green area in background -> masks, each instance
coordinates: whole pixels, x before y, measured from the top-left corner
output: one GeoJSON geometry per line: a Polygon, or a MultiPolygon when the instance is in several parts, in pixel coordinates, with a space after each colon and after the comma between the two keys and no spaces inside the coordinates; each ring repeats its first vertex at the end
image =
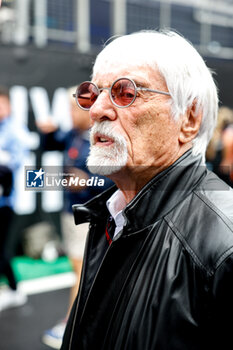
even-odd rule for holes
{"type": "MultiPolygon", "coordinates": [[[[17,281],[28,280],[51,275],[68,272],[72,271],[72,268],[68,258],[64,256],[60,257],[53,261],[49,262],[39,259],[35,259],[28,257],[22,256],[12,258],[12,265],[17,281]]],[[[0,277],[0,282],[6,282],[6,279],[0,277]]]]}

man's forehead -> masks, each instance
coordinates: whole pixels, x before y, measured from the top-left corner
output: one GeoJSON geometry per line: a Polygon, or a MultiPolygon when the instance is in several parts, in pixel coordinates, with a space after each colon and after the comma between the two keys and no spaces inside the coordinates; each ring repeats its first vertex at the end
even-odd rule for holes
{"type": "Polygon", "coordinates": [[[152,70],[152,68],[145,66],[141,67],[133,66],[132,67],[120,68],[122,67],[117,67],[114,69],[109,70],[105,69],[99,71],[93,76],[92,81],[103,86],[110,85],[117,79],[121,77],[126,77],[134,80],[136,83],[145,85],[149,85],[151,81],[155,81],[159,79],[160,81],[161,77],[160,73],[156,70],[152,70]]]}

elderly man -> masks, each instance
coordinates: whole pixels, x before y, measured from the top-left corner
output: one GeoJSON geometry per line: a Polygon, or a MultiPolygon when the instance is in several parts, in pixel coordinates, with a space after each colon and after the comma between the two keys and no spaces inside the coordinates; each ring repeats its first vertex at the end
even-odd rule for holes
{"type": "Polygon", "coordinates": [[[79,107],[89,111],[92,122],[91,146],[88,164],[90,170],[113,178],[116,186],[82,206],[74,206],[76,224],[89,220],[91,225],[87,241],[80,289],[72,310],[61,349],[155,350],[228,349],[230,345],[232,324],[228,321],[233,312],[233,197],[232,190],[204,166],[205,150],[215,125],[218,101],[216,89],[212,76],[201,57],[187,40],[172,32],[144,32],[122,36],[108,44],[98,56],[94,65],[92,81],[81,84],[76,91],[75,97],[79,107]]]}

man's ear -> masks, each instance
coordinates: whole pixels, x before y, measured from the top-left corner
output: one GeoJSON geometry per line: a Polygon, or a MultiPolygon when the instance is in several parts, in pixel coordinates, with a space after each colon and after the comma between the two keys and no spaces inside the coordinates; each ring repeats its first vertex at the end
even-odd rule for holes
{"type": "Polygon", "coordinates": [[[197,112],[197,102],[195,99],[192,104],[187,110],[185,114],[181,117],[182,119],[179,137],[179,141],[183,144],[187,143],[193,140],[196,136],[200,128],[203,112],[201,107],[197,112]]]}

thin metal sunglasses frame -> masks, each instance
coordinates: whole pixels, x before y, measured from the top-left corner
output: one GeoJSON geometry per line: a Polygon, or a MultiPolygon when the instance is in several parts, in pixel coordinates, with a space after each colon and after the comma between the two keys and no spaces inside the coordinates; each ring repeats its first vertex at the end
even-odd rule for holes
{"type": "MultiPolygon", "coordinates": [[[[133,103],[137,97],[137,92],[140,91],[145,91],[152,92],[169,96],[171,96],[169,92],[161,91],[159,90],[142,87],[137,87],[136,83],[132,79],[125,77],[121,77],[117,79],[112,83],[111,87],[106,87],[100,88],[94,83],[90,81],[85,81],[79,85],[87,83],[94,85],[98,93],[97,98],[103,90],[108,90],[110,99],[113,104],[114,105],[119,108],[124,108],[128,107],[133,104],[133,103]],[[129,104],[125,105],[122,106],[117,104],[114,100],[111,93],[113,87],[119,80],[127,80],[129,81],[133,84],[135,93],[133,98],[131,102],[129,104]]],[[[81,106],[79,102],[77,97],[78,93],[79,86],[78,86],[75,93],[71,95],[75,98],[77,104],[81,109],[89,111],[91,107],[87,108],[81,106]]]]}

